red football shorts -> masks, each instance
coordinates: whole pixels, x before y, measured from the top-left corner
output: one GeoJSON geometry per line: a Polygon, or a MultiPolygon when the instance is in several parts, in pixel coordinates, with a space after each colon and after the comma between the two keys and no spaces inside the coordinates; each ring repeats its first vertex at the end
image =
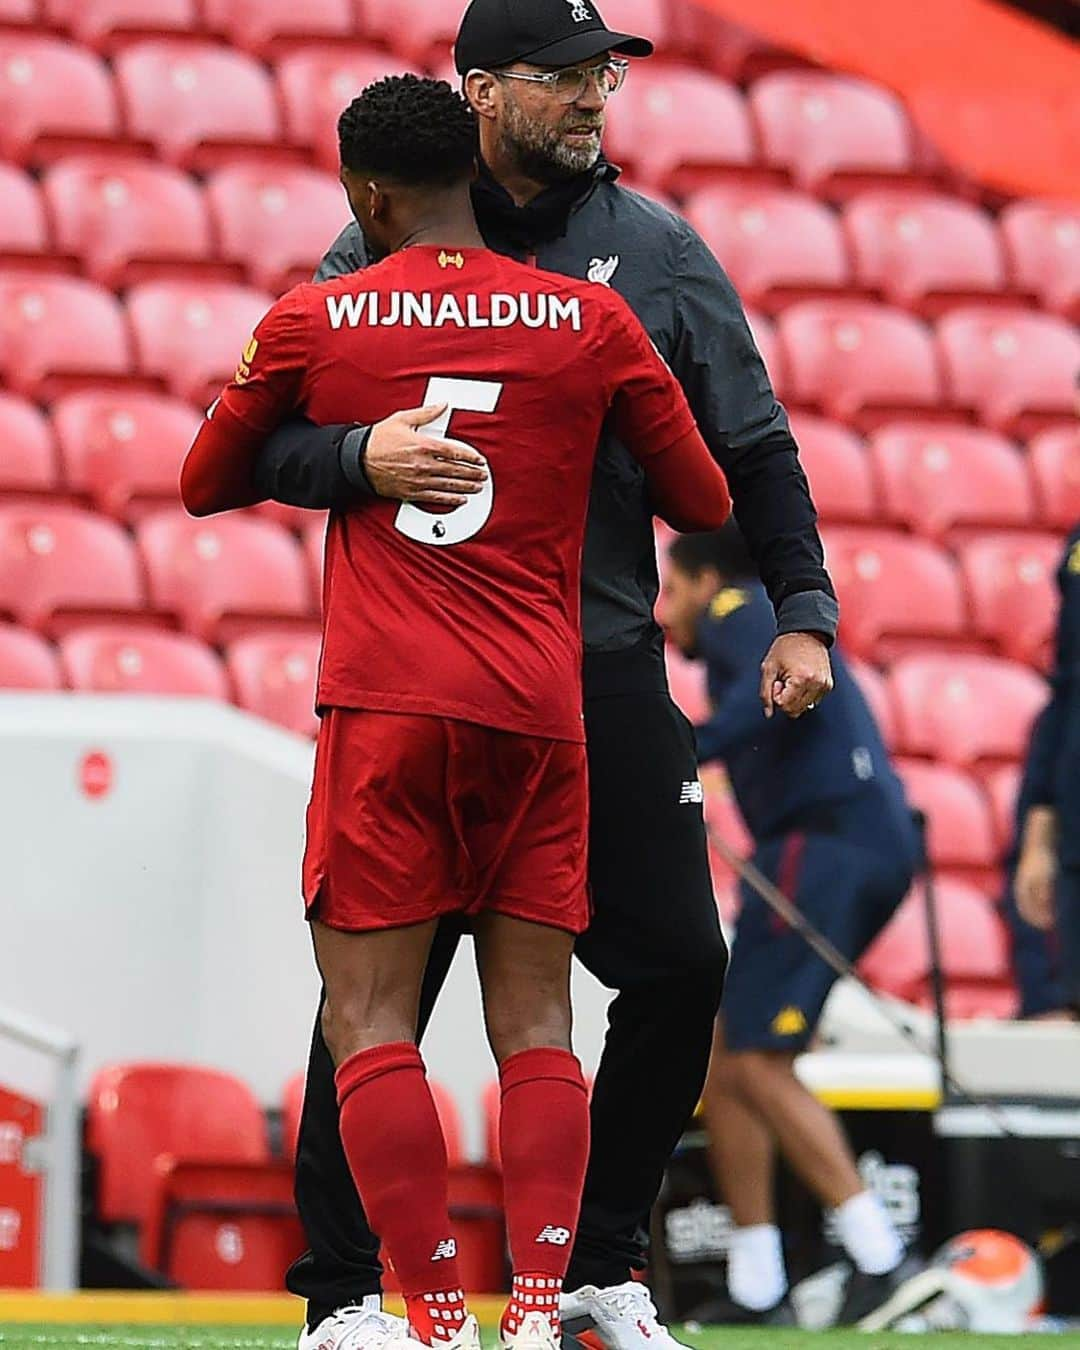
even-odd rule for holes
{"type": "Polygon", "coordinates": [[[586,878],[588,805],[585,745],[501,732],[470,723],[430,716],[334,708],[325,712],[318,739],[303,872],[303,888],[308,917],[338,929],[359,932],[411,925],[454,912],[473,914],[487,910],[580,934],[589,918],[586,878]]]}

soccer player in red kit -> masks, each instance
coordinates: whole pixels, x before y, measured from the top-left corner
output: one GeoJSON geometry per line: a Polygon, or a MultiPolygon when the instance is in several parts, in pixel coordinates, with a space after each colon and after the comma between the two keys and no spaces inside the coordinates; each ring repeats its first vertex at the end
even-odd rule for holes
{"type": "Polygon", "coordinates": [[[504,1191],[514,1282],[502,1329],[507,1346],[553,1346],[558,1340],[558,1296],[577,1222],[588,1149],[587,1091],[570,1040],[569,968],[574,937],[586,927],[587,784],[581,696],[580,561],[595,448],[606,415],[645,468],[657,509],[679,528],[715,528],[730,512],[726,483],[698,434],[681,390],[625,302],[605,288],[537,271],[485,250],[469,202],[476,133],[468,105],[445,84],[408,76],[373,84],[341,117],[342,180],[369,245],[384,261],[356,276],[296,288],[276,304],[257,329],[237,373],[201,429],[182,472],[183,500],[196,515],[240,504],[255,452],[276,424],[300,409],[316,422],[377,421],[407,406],[442,405],[433,432],[479,452],[486,479],[464,505],[441,514],[384,500],[330,518],[318,704],[322,713],[303,873],[304,895],[326,993],[323,1030],[335,1063],[342,1139],[357,1189],[402,1285],[411,1337],[430,1344],[476,1346],[478,1329],[464,1308],[447,1208],[447,1156],[415,1036],[421,982],[437,920],[453,910],[472,915],[488,1035],[501,1072],[504,1191]]]}

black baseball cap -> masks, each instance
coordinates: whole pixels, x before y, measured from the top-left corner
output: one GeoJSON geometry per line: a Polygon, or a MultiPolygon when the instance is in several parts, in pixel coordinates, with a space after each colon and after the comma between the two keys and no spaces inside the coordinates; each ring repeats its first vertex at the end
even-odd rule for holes
{"type": "Polygon", "coordinates": [[[471,0],[460,27],[455,48],[456,70],[463,76],[473,69],[492,70],[520,61],[556,67],[572,66],[611,50],[623,55],[647,57],[653,53],[653,44],[646,39],[608,29],[593,0],[471,0]]]}

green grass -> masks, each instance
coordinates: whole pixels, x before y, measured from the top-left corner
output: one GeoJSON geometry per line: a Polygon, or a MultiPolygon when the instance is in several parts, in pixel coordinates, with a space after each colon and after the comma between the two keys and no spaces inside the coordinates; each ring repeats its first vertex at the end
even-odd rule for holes
{"type": "MultiPolygon", "coordinates": [[[[0,1327],[0,1350],[212,1350],[295,1350],[296,1333],[284,1328],[235,1327],[227,1328],[157,1326],[22,1325],[0,1327]]],[[[782,1329],[742,1330],[712,1329],[689,1335],[677,1329],[678,1336],[699,1350],[1036,1350],[1080,1350],[1080,1334],[1057,1336],[968,1336],[954,1333],[913,1337],[896,1333],[869,1334],[847,1331],[816,1333],[782,1329]]],[[[493,1336],[489,1328],[484,1339],[492,1346],[493,1336]]]]}

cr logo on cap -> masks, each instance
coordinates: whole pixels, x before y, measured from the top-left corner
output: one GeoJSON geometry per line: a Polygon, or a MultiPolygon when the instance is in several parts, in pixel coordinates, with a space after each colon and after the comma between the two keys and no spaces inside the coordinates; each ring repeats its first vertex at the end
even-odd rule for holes
{"type": "Polygon", "coordinates": [[[573,20],[577,23],[589,22],[594,17],[583,0],[565,0],[571,7],[573,20]]]}

